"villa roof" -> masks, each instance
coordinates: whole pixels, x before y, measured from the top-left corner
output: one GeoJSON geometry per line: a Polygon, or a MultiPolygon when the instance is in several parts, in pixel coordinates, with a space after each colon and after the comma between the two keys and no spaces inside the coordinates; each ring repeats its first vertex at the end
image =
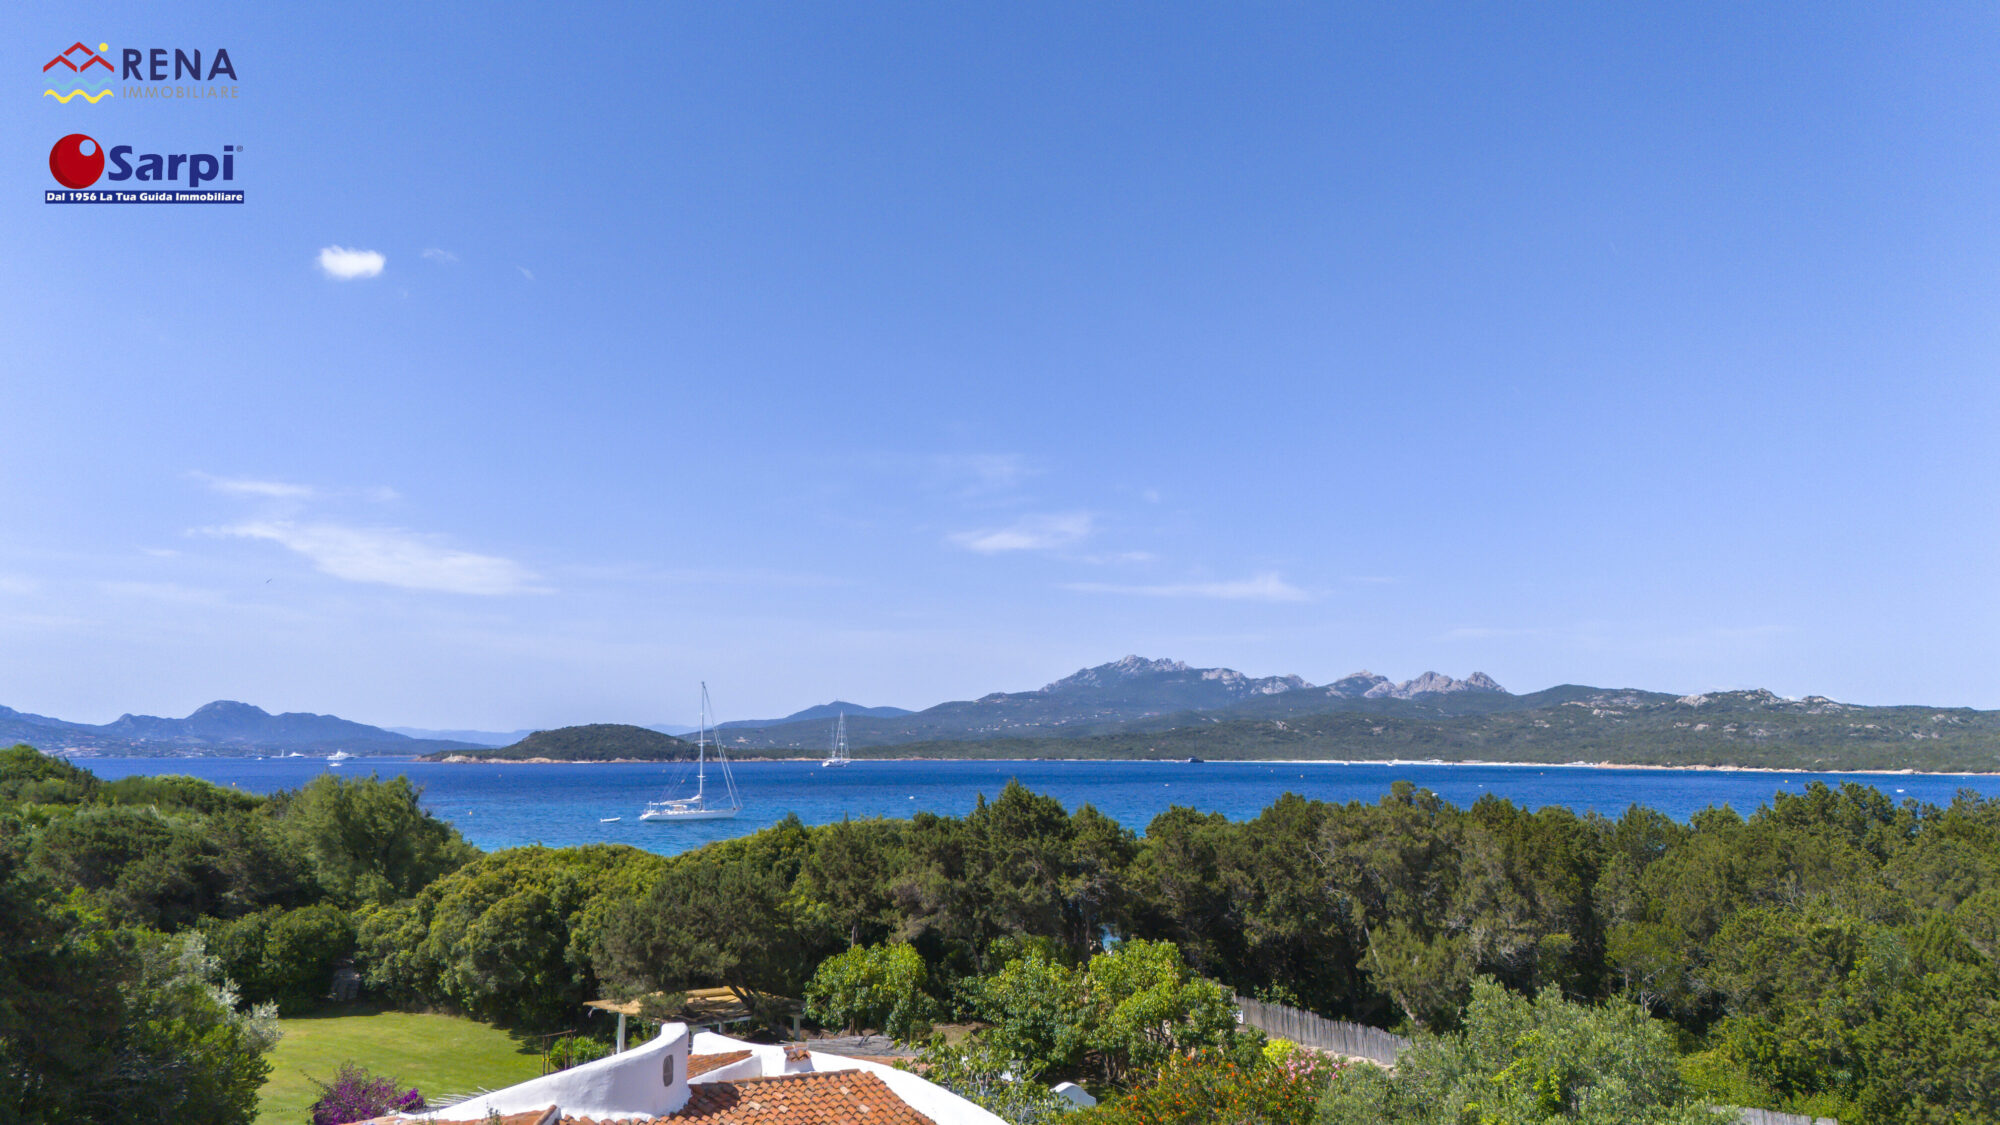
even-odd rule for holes
{"type": "Polygon", "coordinates": [[[687,1065],[687,1075],[691,1079],[749,1058],[753,1052],[747,1049],[715,1053],[691,1053],[687,1065]]]}
{"type": "MultiPolygon", "coordinates": [[[[689,1100],[680,1112],[646,1121],[613,1121],[563,1115],[558,1125],[797,1125],[937,1125],[933,1120],[902,1101],[877,1075],[863,1071],[830,1071],[707,1083],[691,1086],[689,1100]]],[[[499,1119],[507,1125],[556,1125],[552,1109],[511,1115],[499,1119]]],[[[407,1125],[412,1119],[395,1119],[407,1125]]]]}
{"type": "Polygon", "coordinates": [[[931,1119],[907,1105],[876,1075],[863,1071],[829,1071],[701,1084],[691,1088],[689,1103],[669,1121],[703,1122],[707,1125],[934,1125],[931,1119]]]}

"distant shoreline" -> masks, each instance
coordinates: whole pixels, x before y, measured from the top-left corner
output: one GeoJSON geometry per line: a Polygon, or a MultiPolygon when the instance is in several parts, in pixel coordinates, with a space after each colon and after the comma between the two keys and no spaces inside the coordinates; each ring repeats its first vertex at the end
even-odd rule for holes
{"type": "MultiPolygon", "coordinates": [[[[1203,760],[1204,765],[1261,764],[1265,765],[1406,767],[1415,766],[1594,769],[1781,774],[1832,774],[1865,776],[2000,777],[2000,771],[1926,770],[1913,768],[1891,769],[1822,769],[1700,764],[1674,765],[1639,763],[1569,761],[1560,763],[1523,761],[1400,759],[1287,759],[1235,758],[1203,760]]],[[[877,762],[945,762],[1187,764],[1184,759],[1156,758],[962,757],[900,756],[880,758],[854,758],[853,764],[859,766],[877,762]]],[[[411,759],[435,764],[496,765],[543,765],[684,764],[682,759],[606,759],[500,758],[454,755],[440,759],[411,759]]],[[[812,762],[813,756],[732,756],[737,764],[760,762],[812,762]]]]}

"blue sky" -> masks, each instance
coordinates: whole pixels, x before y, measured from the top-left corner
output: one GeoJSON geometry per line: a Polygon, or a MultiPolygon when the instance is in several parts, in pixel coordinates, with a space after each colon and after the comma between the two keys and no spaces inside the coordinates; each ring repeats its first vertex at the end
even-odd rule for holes
{"type": "Polygon", "coordinates": [[[1131,651],[1324,681],[1363,667],[1393,676],[1485,670],[1516,691],[1572,682],[1682,690],[1751,686],[1860,701],[2000,705],[1998,286],[2000,11],[1977,5],[685,5],[598,8],[587,18],[485,5],[8,5],[0,20],[18,83],[0,105],[0,424],[0,704],[82,720],[185,711],[218,696],[400,725],[497,727],[687,719],[705,677],[725,718],[779,713],[835,697],[908,706],[1028,687],[1131,651]],[[243,207],[46,207],[48,145],[72,130],[163,153],[238,146],[243,207]],[[72,42],[229,49],[242,93],[231,103],[56,102],[40,95],[40,63],[72,42]]]}

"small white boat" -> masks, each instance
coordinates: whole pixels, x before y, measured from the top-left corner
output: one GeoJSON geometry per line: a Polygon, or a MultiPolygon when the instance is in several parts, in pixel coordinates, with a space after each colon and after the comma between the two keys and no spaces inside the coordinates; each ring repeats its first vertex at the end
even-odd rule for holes
{"type": "Polygon", "coordinates": [[[681,798],[664,798],[649,803],[639,820],[655,822],[674,822],[734,818],[741,812],[742,804],[721,743],[717,743],[718,762],[726,804],[712,803],[706,792],[706,735],[709,728],[710,706],[705,681],[702,685],[700,724],[698,728],[698,746],[697,785],[693,796],[681,798]]]}
{"type": "Polygon", "coordinates": [[[614,816],[613,817],[601,818],[600,819],[599,823],[614,823],[622,821],[622,817],[614,816]]]}
{"type": "Polygon", "coordinates": [[[355,756],[344,751],[337,751],[327,758],[330,767],[338,767],[355,756]]]}
{"type": "Polygon", "coordinates": [[[822,768],[835,767],[843,767],[850,764],[844,720],[844,711],[838,714],[830,755],[821,763],[822,768]]]}

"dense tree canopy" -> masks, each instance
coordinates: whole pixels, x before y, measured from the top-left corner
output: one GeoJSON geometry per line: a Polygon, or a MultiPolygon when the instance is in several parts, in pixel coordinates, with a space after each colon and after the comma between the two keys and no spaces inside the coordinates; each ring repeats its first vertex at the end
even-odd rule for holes
{"type": "Polygon", "coordinates": [[[482,857],[422,808],[409,782],[330,778],[263,800],[187,778],[99,779],[21,747],[0,756],[0,1038],[9,1098],[85,1064],[125,1029],[157,935],[201,933],[206,979],[231,978],[247,1000],[315,1004],[333,962],[352,953],[377,997],[465,1012],[512,1026],[571,1026],[579,1001],[598,995],[725,985],[774,1018],[773,997],[809,997],[822,1021],[917,1033],[929,1019],[982,1020],[975,1058],[1140,1090],[1174,1060],[1231,1038],[1229,989],[1456,1045],[1455,1083],[1481,1071],[1518,1118],[1552,1088],[1581,1108],[1585,1091],[1632,1080],[1593,1063],[1571,1076],[1549,1052],[1488,1057],[1472,1020],[1505,1020],[1582,1061],[1590,1044],[1640,1035],[1649,1059],[1672,1058],[1689,1097],[1888,1123],[1992,1120],[2000,1092],[2000,803],[1965,793],[1943,808],[1892,800],[1874,787],[1811,785],[1749,814],[1710,808],[1681,823],[1637,807],[1614,819],[1487,798],[1461,809],[1403,782],[1372,803],[1329,804],[1286,795],[1248,822],[1176,807],[1138,833],[1012,784],[964,816],[780,825],[671,858],[620,848],[518,848],[482,857]]]}

